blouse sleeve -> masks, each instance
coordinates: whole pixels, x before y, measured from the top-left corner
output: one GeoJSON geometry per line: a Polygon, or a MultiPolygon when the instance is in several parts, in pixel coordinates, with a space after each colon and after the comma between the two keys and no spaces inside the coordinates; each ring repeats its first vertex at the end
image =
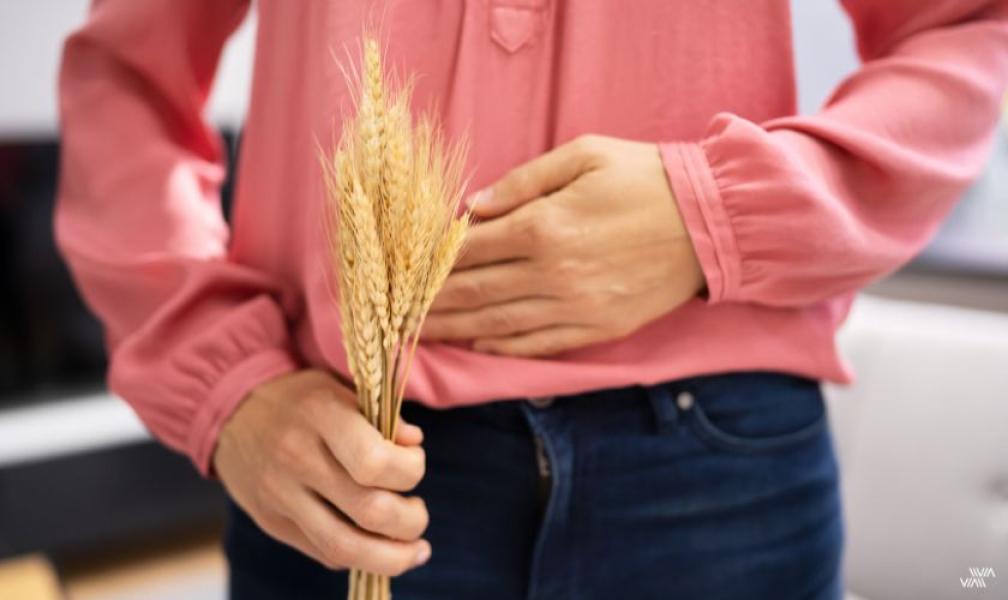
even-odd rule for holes
{"type": "Polygon", "coordinates": [[[293,293],[272,276],[229,260],[227,252],[228,229],[221,212],[219,193],[224,171],[220,139],[202,116],[223,43],[247,14],[247,0],[95,0],[85,24],[65,42],[59,82],[62,139],[60,183],[55,221],[57,242],[87,303],[103,322],[110,362],[108,377],[111,390],[126,399],[153,434],[168,446],[187,454],[203,474],[208,474],[219,427],[248,391],[263,381],[296,368],[282,305],[293,293]]]}
{"type": "Polygon", "coordinates": [[[775,306],[805,305],[853,291],[901,266],[919,251],[984,164],[1008,79],[1008,2],[983,0],[844,0],[844,6],[854,25],[863,67],[839,85],[820,113],[755,123],[733,114],[719,114],[710,122],[704,138],[696,142],[659,144],[667,173],[706,278],[710,302],[742,301],[775,306]]]}

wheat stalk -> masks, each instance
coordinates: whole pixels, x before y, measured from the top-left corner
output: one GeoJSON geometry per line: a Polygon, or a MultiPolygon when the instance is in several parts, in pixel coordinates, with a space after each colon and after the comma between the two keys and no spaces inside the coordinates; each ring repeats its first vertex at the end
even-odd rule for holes
{"type": "MultiPolygon", "coordinates": [[[[379,43],[365,32],[361,50],[361,69],[346,77],[356,95],[356,112],[343,123],[340,141],[332,154],[321,152],[323,177],[326,193],[323,224],[329,259],[329,275],[337,284],[342,337],[350,373],[354,381],[362,414],[388,439],[394,438],[407,380],[423,320],[435,296],[449,274],[464,243],[469,222],[468,212],[459,216],[459,206],[465,186],[462,175],[466,152],[465,144],[448,143],[431,113],[414,122],[410,111],[412,83],[400,84],[386,73],[379,43]]],[[[388,600],[391,596],[389,578],[352,569],[349,576],[350,600],[388,600]]]]}

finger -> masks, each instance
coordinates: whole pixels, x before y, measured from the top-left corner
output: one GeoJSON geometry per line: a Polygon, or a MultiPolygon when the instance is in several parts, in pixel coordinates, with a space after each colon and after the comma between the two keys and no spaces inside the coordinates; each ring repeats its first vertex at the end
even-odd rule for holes
{"type": "Polygon", "coordinates": [[[427,340],[465,340],[511,336],[539,329],[555,323],[560,304],[556,299],[542,298],[528,298],[479,308],[471,311],[457,311],[429,314],[425,320],[420,337],[427,340]]]}
{"type": "MultiPolygon", "coordinates": [[[[353,382],[345,382],[337,377],[340,373],[332,373],[315,369],[304,372],[305,374],[318,377],[317,404],[322,404],[332,401],[335,394],[337,400],[351,407],[354,411],[358,410],[359,400],[353,390],[353,382]]],[[[423,441],[423,430],[407,422],[400,415],[395,439],[395,443],[401,446],[419,446],[423,441]]],[[[314,417],[314,411],[311,411],[311,416],[314,417]]]]}
{"type": "Polygon", "coordinates": [[[507,213],[528,202],[564,187],[588,169],[590,162],[591,151],[594,141],[590,136],[583,136],[561,145],[524,164],[514,168],[492,186],[476,192],[466,201],[475,216],[485,219],[493,218],[507,213]]]}
{"type": "Polygon", "coordinates": [[[475,224],[470,227],[466,237],[466,242],[454,267],[455,270],[467,269],[471,267],[511,261],[530,257],[532,254],[530,245],[520,244],[516,234],[520,227],[517,223],[520,219],[513,214],[507,217],[475,224]]]}
{"type": "Polygon", "coordinates": [[[599,341],[593,329],[587,326],[575,325],[557,325],[513,336],[484,338],[476,340],[473,345],[473,349],[480,352],[526,357],[550,355],[580,347],[599,341]]]}
{"type": "Polygon", "coordinates": [[[340,510],[358,526],[366,530],[394,539],[409,541],[418,539],[428,527],[429,516],[424,501],[417,497],[407,497],[382,489],[363,487],[354,482],[347,472],[327,453],[314,453],[306,457],[306,485],[340,510]]]}
{"type": "Polygon", "coordinates": [[[340,518],[324,501],[303,489],[300,494],[292,499],[292,517],[305,535],[322,553],[328,564],[338,564],[386,575],[395,576],[426,561],[430,554],[430,545],[425,539],[408,542],[387,539],[363,531],[340,518]]]}
{"type": "MultiPolygon", "coordinates": [[[[332,569],[341,568],[346,565],[330,562],[324,554],[304,533],[294,521],[275,510],[261,508],[257,510],[249,507],[244,502],[239,502],[243,509],[259,528],[273,538],[299,551],[319,563],[332,569]]],[[[297,493],[298,489],[297,484],[292,480],[285,479],[281,490],[276,497],[284,508],[288,507],[286,500],[292,492],[297,493]]]]}
{"type": "Polygon", "coordinates": [[[441,311],[471,309],[529,296],[542,296],[544,287],[542,279],[532,272],[530,261],[520,260],[512,262],[452,272],[439,292],[430,309],[432,313],[441,311]]]}
{"type": "Polygon", "coordinates": [[[275,539],[297,550],[317,562],[331,569],[345,568],[345,565],[333,563],[312,543],[297,524],[285,517],[278,515],[273,515],[264,523],[257,523],[261,529],[275,539]]]}
{"type": "Polygon", "coordinates": [[[424,435],[421,428],[406,421],[400,416],[398,425],[396,431],[395,442],[400,445],[405,446],[418,446],[423,443],[424,435]]]}
{"type": "Polygon", "coordinates": [[[521,206],[501,218],[476,224],[470,229],[464,250],[456,264],[454,270],[458,271],[475,267],[501,263],[514,262],[540,256],[556,250],[558,228],[564,226],[566,215],[563,209],[558,209],[554,199],[562,199],[567,189],[550,196],[521,206]]]}
{"type": "Polygon", "coordinates": [[[422,478],[425,470],[425,454],[420,446],[402,446],[386,439],[358,412],[356,407],[343,403],[331,402],[323,405],[315,411],[311,423],[339,464],[343,466],[355,481],[360,485],[398,491],[408,491],[414,488],[422,478]]]}

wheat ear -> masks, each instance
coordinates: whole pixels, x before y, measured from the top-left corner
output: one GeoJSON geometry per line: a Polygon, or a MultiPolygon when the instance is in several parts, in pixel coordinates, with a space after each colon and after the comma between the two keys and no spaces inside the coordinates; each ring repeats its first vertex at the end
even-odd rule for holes
{"type": "MultiPolygon", "coordinates": [[[[419,330],[436,294],[448,276],[463,243],[468,225],[468,215],[456,217],[464,185],[461,175],[466,148],[464,144],[449,144],[429,114],[414,123],[410,109],[412,82],[402,85],[385,73],[379,44],[366,35],[361,48],[361,69],[341,67],[355,93],[355,115],[343,123],[340,141],[330,160],[323,159],[327,207],[323,221],[331,264],[329,272],[338,282],[342,334],[348,365],[355,383],[362,413],[388,439],[394,438],[408,375],[417,349],[419,330]]],[[[352,600],[387,600],[390,596],[389,578],[352,569],[349,579],[352,600]]]]}

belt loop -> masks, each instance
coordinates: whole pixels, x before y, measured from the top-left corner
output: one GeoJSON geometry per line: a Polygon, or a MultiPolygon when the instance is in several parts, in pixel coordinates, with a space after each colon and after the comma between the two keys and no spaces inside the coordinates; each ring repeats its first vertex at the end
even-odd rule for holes
{"type": "Polygon", "coordinates": [[[654,414],[656,431],[661,434],[668,433],[674,429],[678,422],[678,412],[674,402],[673,396],[670,384],[664,383],[656,385],[648,386],[645,389],[649,401],[654,414]]]}

